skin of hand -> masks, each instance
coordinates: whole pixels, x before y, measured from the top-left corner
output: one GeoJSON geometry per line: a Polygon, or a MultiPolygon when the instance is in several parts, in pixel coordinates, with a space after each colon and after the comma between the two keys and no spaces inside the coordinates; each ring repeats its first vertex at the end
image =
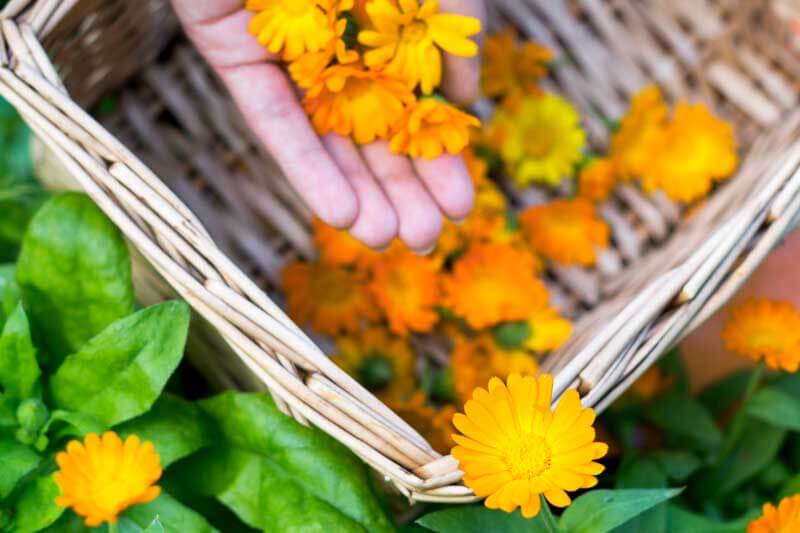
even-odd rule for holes
{"type": "MultiPolygon", "coordinates": [[[[171,0],[189,37],[226,86],[251,129],[274,158],[293,186],[320,219],[337,228],[349,230],[352,235],[369,246],[378,249],[385,247],[397,236],[416,252],[425,253],[434,247],[442,228],[443,215],[455,220],[466,218],[472,208],[475,192],[461,156],[446,155],[434,160],[412,159],[392,154],[385,140],[358,147],[352,140],[335,135],[317,136],[301,105],[297,91],[280,64],[279,58],[269,53],[246,29],[253,13],[245,11],[241,0],[171,0]]],[[[450,100],[460,104],[468,104],[478,97],[480,57],[466,59],[445,55],[442,91],[450,100]]],[[[439,0],[441,10],[485,19],[483,0],[439,0]]]]}

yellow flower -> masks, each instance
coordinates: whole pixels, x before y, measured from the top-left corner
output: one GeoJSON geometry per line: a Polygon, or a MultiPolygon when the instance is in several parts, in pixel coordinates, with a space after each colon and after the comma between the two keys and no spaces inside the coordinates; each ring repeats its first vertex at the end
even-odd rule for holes
{"type": "Polygon", "coordinates": [[[504,32],[488,37],[485,44],[481,80],[483,93],[489,98],[518,98],[530,95],[537,96],[541,94],[538,82],[547,75],[548,65],[553,59],[552,52],[548,49],[530,41],[520,45],[517,40],[516,30],[510,28],[504,32]]]}
{"type": "Polygon", "coordinates": [[[547,307],[530,318],[528,322],[531,331],[531,335],[528,340],[523,343],[525,347],[537,353],[543,353],[552,351],[561,348],[567,341],[572,333],[572,323],[568,320],[563,318],[558,314],[557,310],[551,307],[547,307]]]}
{"type": "Polygon", "coordinates": [[[406,335],[410,332],[429,332],[439,319],[435,308],[440,302],[440,292],[438,274],[438,264],[430,258],[417,256],[405,248],[397,248],[384,254],[373,266],[373,280],[370,284],[371,293],[386,316],[392,332],[399,335],[406,335]]]}
{"type": "Polygon", "coordinates": [[[465,406],[465,414],[457,413],[452,422],[463,435],[453,435],[458,445],[451,451],[464,473],[464,483],[480,497],[487,497],[484,503],[487,508],[512,512],[519,507],[524,517],[531,518],[539,513],[542,494],[553,506],[566,507],[572,502],[567,492],[594,487],[604,467],[595,461],[606,455],[609,446],[595,440],[593,409],[583,409],[577,390],[569,390],[564,394],[555,410],[551,409],[553,378],[549,375],[542,375],[538,379],[512,374],[506,384],[498,378],[492,378],[487,389],[477,388],[465,406]]]}
{"type": "Polygon", "coordinates": [[[747,533],[788,533],[800,531],[800,494],[783,498],[780,502],[777,508],[770,503],[765,503],[762,508],[763,512],[761,517],[750,522],[747,527],[747,533]]]}
{"type": "Polygon", "coordinates": [[[391,127],[404,117],[405,105],[414,101],[414,96],[401,81],[384,72],[366,70],[358,63],[350,65],[334,65],[324,70],[316,82],[309,90],[304,99],[304,107],[310,116],[318,134],[324,135],[332,131],[342,136],[352,136],[356,144],[367,144],[379,139],[385,139],[389,137],[391,127]]]}
{"type": "Polygon", "coordinates": [[[514,373],[524,375],[536,376],[539,368],[538,362],[532,354],[522,349],[505,349],[499,346],[490,334],[483,334],[473,339],[461,337],[457,338],[451,359],[454,389],[457,398],[461,404],[465,403],[470,397],[475,388],[486,384],[492,377],[497,376],[504,379],[514,373]]]}
{"type": "Polygon", "coordinates": [[[617,185],[617,177],[615,167],[613,161],[607,158],[596,158],[589,162],[587,166],[581,170],[578,180],[578,196],[593,202],[604,202],[617,185]]]}
{"type": "Polygon", "coordinates": [[[257,13],[249,23],[249,32],[256,36],[260,44],[267,47],[271,53],[276,54],[283,52],[283,58],[289,62],[308,52],[317,52],[323,50],[334,36],[325,9],[329,3],[325,0],[247,0],[246,9],[257,13]]]}
{"type": "Polygon", "coordinates": [[[334,335],[344,332],[355,333],[361,328],[362,320],[375,321],[381,315],[367,293],[365,286],[367,277],[359,272],[353,272],[344,268],[325,265],[300,262],[293,262],[286,267],[282,274],[282,283],[287,299],[287,304],[290,316],[301,325],[309,325],[320,333],[334,335]]]}
{"type": "Polygon", "coordinates": [[[464,57],[475,57],[478,52],[478,45],[469,38],[480,33],[481,24],[478,19],[459,15],[439,13],[438,0],[426,0],[421,3],[417,0],[375,0],[366,4],[366,10],[370,18],[373,28],[359,33],[359,43],[372,48],[364,54],[365,63],[372,68],[386,65],[386,71],[406,81],[412,90],[420,84],[423,94],[429,94],[440,85],[442,76],[442,50],[454,55],[464,57]]]}
{"type": "Polygon", "coordinates": [[[480,121],[473,116],[463,112],[454,106],[435,98],[424,98],[409,106],[404,117],[396,128],[390,144],[393,153],[407,155],[416,158],[434,159],[440,157],[445,150],[452,155],[460,154],[470,143],[470,128],[480,127],[480,121]]]}
{"type": "Polygon", "coordinates": [[[497,149],[518,186],[526,186],[532,183],[538,183],[557,186],[565,176],[570,175],[582,156],[582,149],[586,140],[586,136],[580,125],[580,116],[568,101],[554,94],[546,94],[538,98],[524,97],[513,110],[504,108],[499,109],[487,131],[490,144],[497,149]]]}
{"type": "Polygon", "coordinates": [[[589,201],[580,198],[575,200],[557,199],[546,204],[530,207],[519,217],[523,230],[534,249],[550,260],[567,265],[593,266],[596,261],[595,248],[607,248],[609,240],[609,228],[597,215],[594,207],[589,201]]]}
{"type": "Polygon", "coordinates": [[[546,305],[549,294],[543,283],[535,276],[537,264],[533,254],[504,245],[488,244],[475,244],[453,265],[452,273],[444,278],[443,285],[445,296],[445,305],[454,311],[458,316],[463,317],[472,328],[479,329],[492,326],[504,321],[515,321],[524,319],[546,305]]]}
{"type": "Polygon", "coordinates": [[[658,145],[654,147],[648,170],[642,177],[645,191],[650,192],[656,189],[661,189],[673,200],[687,203],[706,197],[715,181],[722,181],[730,177],[738,165],[738,158],[733,128],[729,123],[717,118],[703,104],[691,105],[682,103],[677,106],[673,120],[668,124],[658,145]]]}
{"type": "Polygon", "coordinates": [[[131,435],[123,443],[116,433],[109,431],[100,437],[93,433],[88,434],[82,443],[76,440],[70,441],[65,451],[57,454],[56,459],[59,469],[53,477],[61,492],[55,501],[58,505],[72,508],[76,514],[84,518],[87,526],[96,527],[105,522],[116,523],[119,514],[129,507],[150,502],[158,497],[161,488],[154,485],[161,476],[160,458],[150,441],[141,442],[137,436],[131,435]]]}
{"type": "Polygon", "coordinates": [[[668,109],[658,88],[654,85],[650,85],[637,94],[632,100],[630,107],[626,115],[622,120],[618,129],[612,138],[611,157],[617,170],[623,179],[632,179],[641,177],[649,171],[654,151],[658,149],[662,134],[668,118],[668,109]]]}
{"type": "Polygon", "coordinates": [[[777,302],[766,299],[752,299],[735,308],[722,333],[722,338],[727,349],[732,352],[758,360],[763,358],[768,366],[776,370],[782,369],[789,372],[796,372],[800,366],[800,313],[790,302],[777,302]]]}
{"type": "Polygon", "coordinates": [[[369,328],[353,336],[339,337],[336,342],[337,354],[333,359],[341,368],[361,382],[365,387],[374,392],[384,401],[391,400],[401,401],[410,396],[415,387],[415,357],[406,339],[391,336],[387,331],[381,328],[369,328]]]}
{"type": "Polygon", "coordinates": [[[440,453],[445,454],[456,444],[451,437],[455,430],[452,424],[452,419],[456,409],[451,405],[444,406],[437,410],[426,404],[425,393],[417,392],[407,401],[389,401],[386,405],[414,428],[431,444],[432,448],[440,453]]]}
{"type": "Polygon", "coordinates": [[[367,267],[375,261],[380,255],[353,237],[346,231],[338,230],[315,218],[313,222],[314,236],[315,243],[320,251],[322,262],[328,265],[341,266],[352,266],[367,267]]]}

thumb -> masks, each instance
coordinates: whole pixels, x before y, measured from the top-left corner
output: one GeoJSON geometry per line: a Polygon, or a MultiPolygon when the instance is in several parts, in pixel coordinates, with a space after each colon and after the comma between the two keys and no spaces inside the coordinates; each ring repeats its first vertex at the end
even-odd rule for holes
{"type": "MultiPolygon", "coordinates": [[[[471,58],[465,58],[444,54],[442,91],[451,101],[463,105],[472,103],[479,97],[481,54],[471,58]]],[[[483,0],[439,0],[440,11],[474,17],[479,19],[482,24],[482,32],[476,38],[479,45],[482,49],[486,20],[486,12],[483,0]]]]}

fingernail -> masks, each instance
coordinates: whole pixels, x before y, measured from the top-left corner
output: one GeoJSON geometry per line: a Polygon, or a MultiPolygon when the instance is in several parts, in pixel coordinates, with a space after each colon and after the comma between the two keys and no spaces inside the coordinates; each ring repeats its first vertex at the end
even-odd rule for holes
{"type": "Polygon", "coordinates": [[[435,249],[436,248],[436,244],[434,244],[428,248],[424,250],[412,250],[414,254],[418,255],[419,256],[427,256],[431,254],[435,249]]]}

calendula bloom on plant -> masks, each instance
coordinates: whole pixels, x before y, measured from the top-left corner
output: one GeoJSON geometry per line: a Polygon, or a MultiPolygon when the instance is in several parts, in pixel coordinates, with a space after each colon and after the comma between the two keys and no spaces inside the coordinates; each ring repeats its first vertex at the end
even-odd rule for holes
{"type": "Polygon", "coordinates": [[[738,156],[736,150],[736,142],[732,126],[728,123],[716,117],[702,104],[693,105],[681,103],[676,108],[674,117],[666,127],[660,140],[654,149],[649,162],[649,169],[642,175],[644,191],[651,192],[656,189],[662,189],[667,196],[676,201],[687,203],[703,198],[709,193],[714,182],[722,181],[730,177],[738,165],[738,156]]]}
{"type": "Polygon", "coordinates": [[[267,47],[272,54],[281,54],[287,62],[296,59],[306,52],[318,52],[324,50],[334,35],[325,9],[328,5],[328,0],[246,0],[246,9],[257,13],[249,23],[249,32],[256,36],[260,44],[267,47]]]}
{"type": "Polygon", "coordinates": [[[388,139],[391,127],[404,117],[406,105],[414,102],[414,95],[400,80],[384,72],[367,70],[357,63],[349,65],[335,65],[326,69],[305,96],[304,105],[318,134],[323,135],[332,132],[344,136],[351,136],[357,144],[367,144],[379,139],[388,139]]]}
{"type": "Polygon", "coordinates": [[[779,503],[777,507],[769,503],[765,503],[762,508],[762,515],[748,524],[746,533],[789,533],[800,531],[800,494],[783,498],[779,503]]]}
{"type": "Polygon", "coordinates": [[[549,63],[553,60],[552,52],[548,49],[530,41],[519,45],[515,29],[509,29],[501,33],[487,37],[484,49],[484,56],[482,64],[481,81],[483,93],[489,98],[500,98],[517,99],[523,96],[540,95],[539,81],[547,75],[549,63]]]}
{"type": "Polygon", "coordinates": [[[523,517],[530,518],[539,514],[542,494],[553,506],[566,507],[572,502],[567,492],[594,487],[604,466],[596,461],[606,455],[609,446],[595,441],[594,410],[583,408],[577,391],[569,390],[563,395],[555,410],[551,409],[553,378],[549,374],[536,378],[512,374],[506,383],[496,377],[490,380],[488,390],[478,387],[464,407],[464,414],[457,413],[452,422],[462,434],[452,436],[458,445],[451,451],[464,473],[463,481],[477,496],[486,497],[485,507],[511,512],[520,507],[523,517]]]}
{"type": "Polygon", "coordinates": [[[439,285],[438,264],[430,258],[418,256],[404,247],[391,250],[382,256],[373,266],[373,279],[369,286],[371,293],[385,314],[392,332],[399,335],[406,335],[411,332],[429,332],[439,319],[436,309],[440,302],[441,297],[439,285]]]}
{"type": "Polygon", "coordinates": [[[478,45],[469,38],[480,33],[482,23],[476,18],[439,12],[438,0],[373,0],[367,2],[366,7],[372,28],[359,33],[359,42],[372,49],[364,53],[364,61],[370,67],[384,67],[387,72],[406,81],[412,90],[420,85],[423,94],[430,94],[440,85],[442,77],[442,50],[454,55],[464,57],[475,57],[478,52],[478,45]]]}
{"type": "Polygon", "coordinates": [[[547,290],[535,274],[537,263],[533,255],[525,251],[515,249],[505,245],[489,244],[475,244],[461,257],[454,263],[451,274],[443,278],[443,285],[445,297],[444,305],[453,311],[456,315],[465,319],[473,329],[482,329],[504,321],[523,320],[546,305],[548,298],[547,290]]]}
{"type": "Polygon", "coordinates": [[[434,450],[446,455],[455,444],[452,438],[455,429],[451,423],[456,410],[453,406],[447,405],[436,409],[427,404],[425,394],[418,391],[405,401],[389,401],[387,406],[421,434],[434,450]]]}
{"type": "Polygon", "coordinates": [[[374,327],[362,331],[352,336],[344,336],[336,339],[337,355],[332,358],[340,367],[385,401],[390,400],[400,401],[411,395],[416,385],[415,368],[415,357],[406,339],[391,336],[385,329],[374,327]]]}
{"type": "Polygon", "coordinates": [[[602,202],[606,200],[617,185],[617,179],[616,170],[613,161],[608,158],[594,158],[581,170],[578,180],[578,196],[593,202],[602,202]]]}
{"type": "Polygon", "coordinates": [[[737,354],[758,360],[763,359],[770,368],[790,372],[796,372],[800,366],[800,312],[790,302],[779,302],[766,299],[752,299],[733,309],[731,317],[723,329],[722,338],[727,349],[737,354]]]}
{"type": "Polygon", "coordinates": [[[422,99],[409,106],[404,117],[395,128],[395,132],[389,144],[392,152],[417,158],[434,159],[440,157],[445,151],[453,156],[459,154],[470,144],[470,129],[480,127],[480,121],[472,115],[463,112],[454,106],[437,98],[432,97],[422,99]]]}
{"type": "Polygon", "coordinates": [[[56,462],[59,468],[53,477],[62,494],[55,500],[58,505],[72,508],[75,513],[84,518],[87,526],[96,527],[106,522],[116,524],[120,513],[129,507],[150,502],[156,499],[160,493],[160,488],[154,485],[162,475],[159,456],[150,441],[141,442],[136,435],[128,436],[124,443],[116,433],[109,431],[101,436],[93,433],[88,434],[82,442],[75,440],[69,442],[65,451],[56,454],[56,462]]]}
{"type": "Polygon", "coordinates": [[[499,108],[487,131],[489,143],[498,150],[509,172],[518,186],[522,187],[535,183],[557,186],[565,176],[572,175],[575,165],[582,159],[582,150],[586,140],[586,136],[580,125],[580,116],[572,105],[566,100],[554,94],[546,94],[540,97],[525,97],[513,110],[499,108]]]}
{"type": "Polygon", "coordinates": [[[534,376],[538,373],[539,365],[535,357],[528,351],[521,349],[505,349],[498,345],[490,334],[483,334],[473,339],[462,337],[458,337],[451,359],[451,367],[453,375],[454,390],[457,398],[461,404],[465,403],[476,388],[485,385],[491,378],[496,376],[504,379],[513,373],[534,376]]]}
{"type": "Polygon", "coordinates": [[[574,200],[557,199],[545,204],[529,208],[521,214],[520,219],[523,231],[536,252],[553,261],[567,265],[593,266],[596,261],[596,249],[607,248],[609,240],[609,228],[597,215],[595,208],[589,201],[579,198],[574,200]]]}
{"type": "Polygon", "coordinates": [[[361,327],[362,321],[376,321],[381,315],[366,290],[366,277],[363,273],[329,265],[295,262],[288,265],[282,273],[282,282],[287,298],[287,304],[290,316],[301,325],[309,325],[320,333],[334,335],[357,332],[361,327]]]}
{"type": "Polygon", "coordinates": [[[568,320],[560,316],[555,308],[550,307],[546,307],[532,316],[527,322],[531,332],[529,338],[523,342],[524,347],[538,353],[544,353],[559,349],[566,343],[572,333],[572,323],[568,320]]]}
{"type": "Polygon", "coordinates": [[[660,91],[656,86],[652,85],[644,89],[632,99],[629,109],[612,138],[610,155],[612,159],[616,170],[622,178],[627,179],[639,178],[648,173],[654,152],[658,150],[669,113],[660,91]]]}
{"type": "Polygon", "coordinates": [[[339,266],[353,266],[366,267],[379,257],[380,253],[371,249],[353,237],[346,231],[334,228],[316,218],[313,220],[314,241],[320,252],[321,260],[324,264],[339,266]]]}

